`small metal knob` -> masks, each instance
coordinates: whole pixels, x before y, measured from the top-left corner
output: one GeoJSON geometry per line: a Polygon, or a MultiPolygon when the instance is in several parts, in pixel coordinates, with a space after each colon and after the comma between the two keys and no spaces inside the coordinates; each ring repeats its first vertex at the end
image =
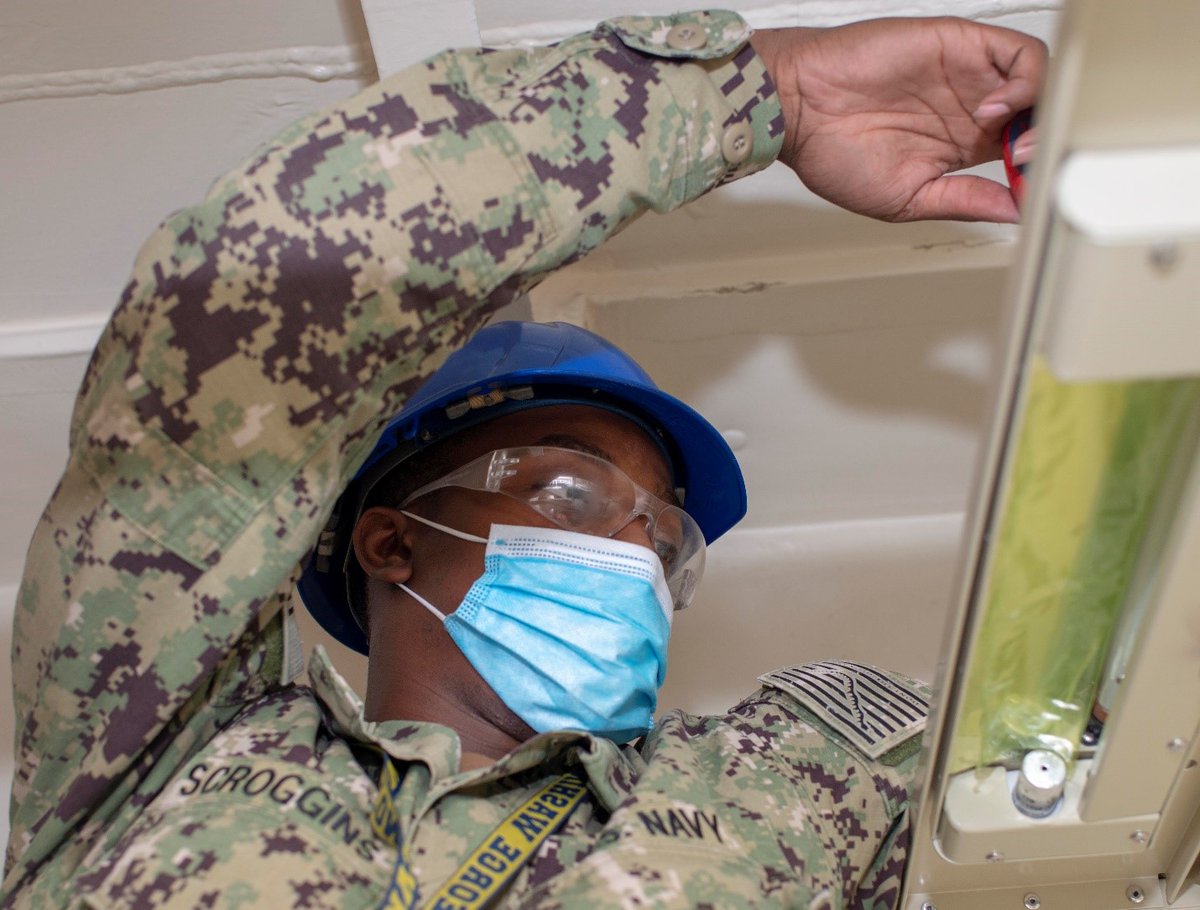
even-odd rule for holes
{"type": "Polygon", "coordinates": [[[1056,753],[1046,750],[1033,750],[1025,754],[1012,796],[1015,807],[1025,815],[1032,818],[1044,818],[1053,813],[1060,803],[1065,787],[1067,769],[1065,761],[1056,753]]]}

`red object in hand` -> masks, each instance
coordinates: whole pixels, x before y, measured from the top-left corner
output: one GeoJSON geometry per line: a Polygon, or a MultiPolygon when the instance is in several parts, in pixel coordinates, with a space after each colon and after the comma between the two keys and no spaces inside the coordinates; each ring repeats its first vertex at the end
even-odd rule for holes
{"type": "Polygon", "coordinates": [[[1024,174],[1026,166],[1015,164],[1013,160],[1013,147],[1019,137],[1031,127],[1033,109],[1028,109],[1019,113],[1006,125],[1002,134],[1002,152],[1004,165],[1012,196],[1019,209],[1022,204],[1025,188],[1024,174]]]}

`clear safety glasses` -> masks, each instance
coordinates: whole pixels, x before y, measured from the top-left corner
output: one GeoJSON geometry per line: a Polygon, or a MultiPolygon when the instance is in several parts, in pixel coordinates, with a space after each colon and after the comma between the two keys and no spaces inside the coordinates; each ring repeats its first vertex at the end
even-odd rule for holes
{"type": "Polygon", "coordinates": [[[647,532],[660,559],[677,611],[689,605],[704,569],[705,545],[702,531],[690,515],[637,485],[625,473],[608,461],[582,452],[554,447],[521,447],[496,450],[411,493],[400,508],[436,490],[449,486],[503,494],[528,506],[564,530],[611,537],[642,515],[647,518],[647,532]]]}

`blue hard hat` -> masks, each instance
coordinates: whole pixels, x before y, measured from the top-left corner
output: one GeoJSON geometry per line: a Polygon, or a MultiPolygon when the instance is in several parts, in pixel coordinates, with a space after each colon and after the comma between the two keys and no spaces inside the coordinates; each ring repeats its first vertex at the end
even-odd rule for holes
{"type": "Polygon", "coordinates": [[[656,387],[648,375],[623,351],[590,331],[567,323],[498,322],[482,329],[462,348],[451,355],[388,423],[373,450],[337,502],[329,522],[297,585],[306,607],[329,634],[352,649],[367,654],[367,640],[360,621],[352,608],[349,586],[352,530],[373,486],[409,458],[441,440],[486,421],[527,408],[561,404],[591,405],[615,411],[641,425],[661,446],[668,459],[686,511],[695,519],[709,544],[738,522],[746,512],[746,490],[738,462],[721,434],[694,409],[656,387]]]}

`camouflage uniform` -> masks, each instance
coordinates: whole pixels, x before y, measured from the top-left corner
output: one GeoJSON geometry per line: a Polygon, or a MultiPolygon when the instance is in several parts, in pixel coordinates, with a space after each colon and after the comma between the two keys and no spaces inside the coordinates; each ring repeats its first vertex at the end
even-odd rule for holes
{"type": "Polygon", "coordinates": [[[368,452],[384,418],[497,306],[601,242],[646,208],[666,211],[770,162],[781,144],[781,110],[740,19],[729,13],[615,20],[549,49],[443,53],[291,128],[216,185],[205,201],[168,219],[148,241],[91,362],[74,412],[69,465],[36,531],[18,604],[13,643],[18,759],[3,897],[5,906],[375,906],[390,881],[396,853],[369,826],[385,754],[402,776],[395,809],[414,875],[427,896],[534,787],[570,765],[586,774],[592,794],[522,870],[501,903],[527,908],[673,906],[879,906],[894,903],[907,840],[906,791],[915,765],[913,724],[877,760],[831,728],[778,677],[721,718],[669,714],[637,750],[576,733],[541,734],[492,767],[460,774],[458,737],[436,724],[364,722],[360,702],[318,652],[310,668],[311,688],[293,685],[288,598],[300,564],[341,488],[368,452]]]}

